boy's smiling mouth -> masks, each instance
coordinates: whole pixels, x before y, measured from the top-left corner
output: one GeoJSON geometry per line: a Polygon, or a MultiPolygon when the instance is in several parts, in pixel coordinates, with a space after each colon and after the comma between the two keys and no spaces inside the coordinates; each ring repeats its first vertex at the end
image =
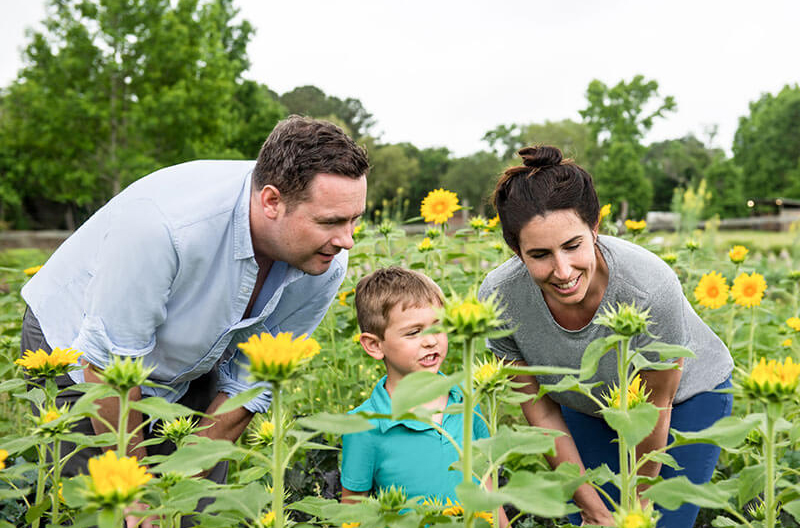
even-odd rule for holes
{"type": "Polygon", "coordinates": [[[440,356],[441,355],[437,352],[423,356],[418,362],[424,367],[430,367],[435,366],[438,362],[440,356]]]}

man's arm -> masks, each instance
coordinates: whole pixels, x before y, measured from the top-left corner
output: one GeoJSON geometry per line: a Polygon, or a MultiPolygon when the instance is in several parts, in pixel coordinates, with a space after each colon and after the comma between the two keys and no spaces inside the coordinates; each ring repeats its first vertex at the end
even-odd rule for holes
{"type": "Polygon", "coordinates": [[[242,407],[233,410],[218,416],[212,416],[215,411],[226,401],[229,399],[228,394],[219,392],[209,406],[205,414],[210,415],[201,419],[199,426],[211,426],[197,433],[197,434],[211,439],[236,441],[244,431],[253,417],[253,413],[242,407]]]}
{"type": "MultiPolygon", "coordinates": [[[[563,418],[559,405],[546,395],[534,403],[528,401],[521,404],[523,414],[530,425],[561,431],[567,435],[558,437],[555,441],[556,453],[554,457],[546,456],[548,463],[554,468],[565,462],[573,463],[579,466],[581,473],[585,471],[580,455],[563,418]]],[[[573,497],[581,512],[585,524],[612,526],[614,522],[611,514],[595,489],[588,484],[583,484],[576,491],[573,497]]],[[[534,376],[528,375],[515,376],[513,381],[525,384],[517,390],[526,394],[538,394],[539,386],[534,376]]],[[[528,366],[523,362],[519,361],[514,364],[520,366],[528,366]]]]}
{"type": "MultiPolygon", "coordinates": [[[[96,402],[99,406],[98,414],[117,430],[119,426],[119,415],[120,409],[119,398],[115,397],[102,398],[96,402]]],[[[141,428],[129,441],[126,455],[135,456],[140,462],[147,454],[145,448],[138,446],[143,440],[143,432],[141,428]]],[[[82,359],[82,363],[87,366],[84,370],[84,378],[86,382],[95,383],[104,383],[99,374],[102,370],[82,359]]],[[[128,433],[140,426],[143,419],[140,411],[129,409],[127,421],[128,433]]],[[[106,425],[92,416],[91,421],[95,434],[101,434],[109,431],[106,425]]],[[[132,401],[137,401],[141,399],[141,387],[135,387],[129,391],[128,398],[132,401]]]]}

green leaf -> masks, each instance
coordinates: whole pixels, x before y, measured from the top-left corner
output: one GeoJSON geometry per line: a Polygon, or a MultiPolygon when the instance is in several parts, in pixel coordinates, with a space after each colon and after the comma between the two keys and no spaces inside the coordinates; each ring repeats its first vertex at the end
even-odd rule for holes
{"type": "Polygon", "coordinates": [[[681,505],[688,502],[704,508],[717,509],[725,509],[729,504],[731,494],[712,483],[694,484],[683,475],[665,480],[652,486],[644,492],[642,496],[655,502],[667,509],[676,509],[681,505]]]}
{"type": "Polygon", "coordinates": [[[561,517],[579,510],[568,503],[577,485],[573,481],[563,478],[557,471],[532,473],[527,471],[517,471],[511,477],[507,485],[494,492],[486,492],[493,500],[495,496],[504,503],[511,503],[520,510],[540,517],[551,518],[561,517]]]}
{"type": "Polygon", "coordinates": [[[501,371],[503,374],[514,375],[575,375],[579,373],[579,370],[572,368],[548,366],[525,366],[510,365],[502,367],[501,371]]]}
{"type": "Polygon", "coordinates": [[[716,528],[741,527],[747,526],[739,523],[729,518],[722,515],[720,515],[712,520],[712,526],[716,528]]]}
{"type": "Polygon", "coordinates": [[[213,414],[213,416],[218,416],[239,408],[251,401],[255,398],[269,389],[264,387],[254,387],[227,399],[213,414]]]}
{"type": "Polygon", "coordinates": [[[17,378],[13,378],[0,383],[0,393],[12,392],[13,391],[24,388],[26,384],[25,380],[17,378]]]}
{"type": "Polygon", "coordinates": [[[239,484],[246,484],[254,481],[261,478],[263,476],[271,469],[265,465],[256,465],[258,466],[253,466],[241,471],[236,473],[236,477],[239,484]]]}
{"type": "Polygon", "coordinates": [[[156,473],[162,473],[175,472],[187,476],[192,476],[200,472],[211,468],[222,459],[233,458],[238,449],[230,442],[226,440],[214,440],[198,437],[199,443],[184,446],[167,457],[165,461],[151,469],[156,473]]]}
{"type": "Polygon", "coordinates": [[[44,392],[39,388],[34,388],[26,392],[13,394],[16,398],[29,401],[35,405],[42,406],[44,403],[46,398],[44,392]]]}
{"type": "Polygon", "coordinates": [[[485,489],[483,489],[473,482],[467,483],[463,482],[456,486],[455,490],[458,500],[463,506],[467,506],[474,511],[489,511],[501,506],[505,503],[502,488],[499,493],[493,493],[485,489]]]}
{"type": "Polygon", "coordinates": [[[98,511],[97,518],[98,528],[118,528],[118,520],[116,517],[114,508],[109,508],[98,511]]]}
{"type": "Polygon", "coordinates": [[[638,352],[657,352],[659,355],[662,361],[670,359],[684,357],[691,358],[695,358],[696,354],[688,348],[679,345],[663,343],[664,342],[656,341],[637,349],[638,352]]]}
{"type": "Polygon", "coordinates": [[[30,488],[21,488],[17,489],[0,489],[0,501],[5,501],[11,499],[17,499],[25,496],[30,488]]]}
{"type": "Polygon", "coordinates": [[[659,416],[659,409],[649,402],[643,402],[634,408],[623,411],[619,409],[605,408],[600,411],[609,426],[613,429],[632,447],[637,445],[654,430],[659,416]]]}
{"type": "Polygon", "coordinates": [[[29,523],[32,523],[36,519],[40,518],[45,511],[49,509],[51,504],[50,499],[50,494],[44,496],[40,502],[30,507],[25,516],[25,520],[29,523]]]}
{"type": "Polygon", "coordinates": [[[300,511],[308,514],[314,517],[321,518],[323,514],[322,513],[323,507],[333,504],[338,504],[338,501],[312,496],[306,496],[301,500],[286,506],[289,509],[300,511]]]}
{"type": "Polygon", "coordinates": [[[341,414],[334,414],[326,412],[322,412],[311,416],[299,419],[298,424],[303,427],[314,430],[341,435],[355,433],[375,428],[367,419],[359,415],[341,414]]]}
{"type": "Polygon", "coordinates": [[[636,371],[647,370],[659,371],[670,370],[675,370],[680,368],[680,364],[673,362],[655,362],[649,361],[646,357],[636,354],[632,359],[632,365],[636,371]]]}
{"type": "Polygon", "coordinates": [[[394,419],[418,406],[429,402],[440,396],[447,394],[452,387],[464,380],[464,372],[458,372],[450,376],[443,376],[425,371],[419,371],[405,376],[394,389],[392,396],[392,415],[394,419]]]}
{"type": "Polygon", "coordinates": [[[514,430],[503,424],[494,436],[474,441],[473,446],[493,461],[500,460],[511,453],[526,455],[555,454],[555,439],[559,436],[564,436],[563,432],[534,427],[524,427],[514,430]]]}
{"type": "Polygon", "coordinates": [[[169,422],[177,418],[193,414],[195,411],[181,404],[168,402],[162,398],[156,397],[151,397],[136,401],[130,401],[131,408],[135,409],[154,419],[159,419],[165,422],[169,422]]]}
{"type": "Polygon", "coordinates": [[[724,449],[733,449],[742,443],[752,429],[758,425],[760,418],[756,415],[749,415],[744,418],[735,417],[731,416],[722,418],[709,428],[696,432],[682,432],[672,429],[670,431],[675,440],[673,446],[689,445],[697,443],[710,443],[721,447],[724,449]]]}
{"type": "Polygon", "coordinates": [[[259,482],[254,482],[240,489],[230,488],[224,488],[215,494],[216,498],[213,504],[209,505],[204,511],[210,513],[225,511],[235,511],[247,518],[255,519],[260,516],[262,511],[270,499],[265,486],[259,482]]]}
{"type": "Polygon", "coordinates": [[[618,344],[622,336],[614,335],[603,337],[594,340],[587,346],[582,357],[579,378],[582,380],[590,379],[596,372],[601,358],[618,344]]]}
{"type": "Polygon", "coordinates": [[[603,382],[599,381],[592,383],[582,383],[573,376],[569,375],[564,377],[555,384],[540,384],[540,389],[538,395],[540,397],[549,392],[562,392],[569,391],[578,392],[582,394],[591,394],[592,388],[603,384],[603,382]]]}
{"type": "Polygon", "coordinates": [[[798,499],[783,505],[782,508],[792,516],[796,522],[800,523],[800,499],[798,499]]]}
{"type": "Polygon", "coordinates": [[[737,479],[738,487],[738,505],[740,509],[748,502],[754,498],[764,490],[765,478],[765,467],[763,463],[744,467],[740,472],[737,479]]]}

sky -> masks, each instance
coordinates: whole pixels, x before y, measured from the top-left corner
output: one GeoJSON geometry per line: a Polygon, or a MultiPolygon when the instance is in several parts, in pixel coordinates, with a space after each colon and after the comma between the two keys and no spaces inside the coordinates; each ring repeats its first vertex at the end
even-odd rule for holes
{"type": "MultiPolygon", "coordinates": [[[[250,21],[257,31],[248,48],[252,65],[246,76],[280,93],[311,83],[332,96],[358,98],[378,122],[374,130],[387,143],[410,142],[420,147],[447,147],[458,157],[489,148],[481,139],[486,132],[501,124],[581,119],[579,111],[586,107],[585,90],[594,78],[610,86],[639,74],[659,82],[659,94],[675,96],[678,110],[656,122],[645,143],[693,135],[708,143],[710,128],[718,127],[712,144],[729,152],[739,117],[748,114],[748,105],[765,93],[777,93],[783,86],[800,82],[797,54],[800,49],[800,2],[789,0],[740,1],[694,0],[528,0],[406,0],[402,2],[378,0],[234,0],[242,17],[250,21]]],[[[44,0],[0,0],[3,16],[0,23],[0,87],[9,85],[20,67],[27,28],[38,26],[45,13],[44,0]]]]}

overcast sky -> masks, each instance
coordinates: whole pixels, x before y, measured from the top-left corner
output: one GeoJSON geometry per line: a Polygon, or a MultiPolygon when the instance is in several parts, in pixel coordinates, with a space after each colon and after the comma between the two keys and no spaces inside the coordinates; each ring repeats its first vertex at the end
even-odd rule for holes
{"type": "MultiPolygon", "coordinates": [[[[659,82],[661,95],[674,95],[679,109],[657,123],[647,141],[675,138],[693,133],[705,142],[708,126],[719,125],[714,145],[729,150],[739,117],[748,113],[748,104],[765,92],[777,93],[784,85],[800,83],[800,2],[795,0],[771,1],[634,0],[489,1],[411,0],[389,2],[380,0],[293,0],[289,1],[237,0],[242,15],[258,29],[248,48],[252,66],[247,75],[280,93],[310,83],[335,96],[358,98],[374,117],[383,142],[409,141],[420,147],[445,146],[462,156],[487,147],[481,140],[484,133],[500,124],[539,122],[566,119],[581,120],[578,111],[585,107],[585,87],[595,78],[611,85],[640,73],[659,82]]],[[[0,86],[6,86],[17,76],[26,28],[36,26],[45,13],[43,0],[0,0],[3,16],[0,20],[0,86]]]]}

